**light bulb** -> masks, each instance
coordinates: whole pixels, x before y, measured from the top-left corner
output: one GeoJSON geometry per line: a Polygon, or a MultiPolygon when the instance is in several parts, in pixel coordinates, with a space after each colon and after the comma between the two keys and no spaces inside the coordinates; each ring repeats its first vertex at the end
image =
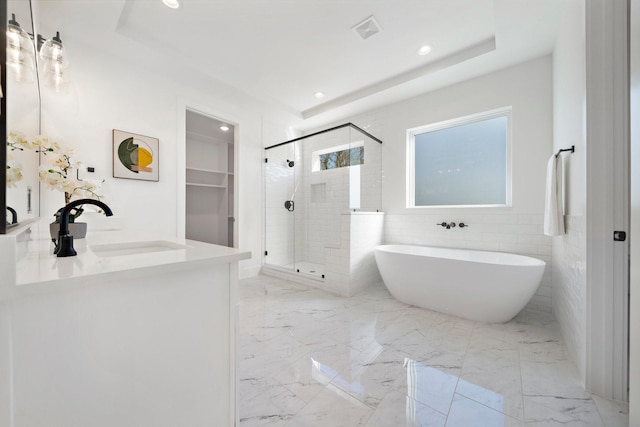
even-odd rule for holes
{"type": "Polygon", "coordinates": [[[422,45],[418,50],[418,55],[423,56],[424,56],[430,53],[432,49],[429,45],[422,45]]]}
{"type": "Polygon", "coordinates": [[[163,3],[170,8],[175,9],[179,8],[180,4],[178,0],[163,0],[163,3]]]}

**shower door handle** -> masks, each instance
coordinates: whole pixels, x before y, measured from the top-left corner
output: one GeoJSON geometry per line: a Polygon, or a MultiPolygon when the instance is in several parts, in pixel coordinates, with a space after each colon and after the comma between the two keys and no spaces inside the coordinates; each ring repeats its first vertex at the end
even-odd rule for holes
{"type": "Polygon", "coordinates": [[[294,201],[292,200],[288,200],[284,202],[284,206],[289,212],[293,212],[294,210],[294,201]]]}

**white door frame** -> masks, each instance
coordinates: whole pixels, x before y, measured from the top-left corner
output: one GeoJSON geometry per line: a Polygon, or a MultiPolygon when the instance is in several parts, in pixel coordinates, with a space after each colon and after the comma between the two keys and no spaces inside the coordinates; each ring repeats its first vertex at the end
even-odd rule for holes
{"type": "Polygon", "coordinates": [[[586,376],[585,380],[587,389],[598,395],[623,401],[627,400],[628,372],[628,327],[629,241],[613,242],[613,230],[629,231],[629,114],[628,20],[629,0],[586,0],[586,51],[587,89],[586,115],[587,137],[587,239],[586,376]]]}
{"type": "MultiPolygon", "coordinates": [[[[630,154],[631,164],[630,170],[631,182],[630,186],[631,202],[630,214],[631,218],[630,238],[631,242],[640,242],[640,0],[631,0],[630,33],[630,137],[631,152],[630,154]]],[[[629,324],[630,334],[630,360],[640,361],[640,252],[632,244],[630,254],[630,320],[629,324]]],[[[640,425],[640,363],[631,363],[629,367],[629,426],[640,425]]]]}

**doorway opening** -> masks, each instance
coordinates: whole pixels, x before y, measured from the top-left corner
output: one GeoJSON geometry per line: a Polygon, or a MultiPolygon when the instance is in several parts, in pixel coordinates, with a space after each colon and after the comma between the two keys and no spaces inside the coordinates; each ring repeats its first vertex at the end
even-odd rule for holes
{"type": "Polygon", "coordinates": [[[235,216],[234,212],[235,172],[235,153],[237,126],[228,122],[187,108],[186,113],[186,166],[185,238],[224,246],[235,247],[235,216]]]}

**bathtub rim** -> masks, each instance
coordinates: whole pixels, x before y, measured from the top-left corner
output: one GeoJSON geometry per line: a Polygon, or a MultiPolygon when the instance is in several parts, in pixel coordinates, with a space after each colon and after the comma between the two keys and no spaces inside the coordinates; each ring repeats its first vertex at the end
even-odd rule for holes
{"type": "Polygon", "coordinates": [[[466,262],[499,265],[528,266],[546,266],[546,261],[531,256],[511,253],[510,252],[490,251],[486,250],[422,245],[406,244],[385,244],[374,247],[374,251],[380,251],[394,254],[419,257],[428,257],[440,259],[452,259],[466,262]],[[468,253],[479,257],[478,258],[464,257],[456,257],[446,256],[445,253],[456,253],[461,254],[468,253]],[[438,251],[442,251],[442,254],[427,253],[428,250],[438,251]],[[493,255],[499,260],[492,260],[488,258],[493,255]],[[400,248],[400,251],[394,248],[400,248]]]}

